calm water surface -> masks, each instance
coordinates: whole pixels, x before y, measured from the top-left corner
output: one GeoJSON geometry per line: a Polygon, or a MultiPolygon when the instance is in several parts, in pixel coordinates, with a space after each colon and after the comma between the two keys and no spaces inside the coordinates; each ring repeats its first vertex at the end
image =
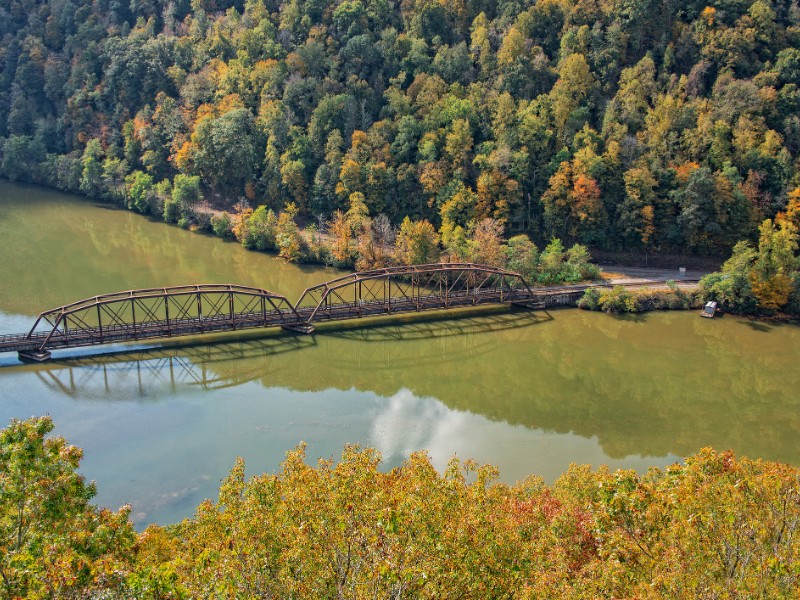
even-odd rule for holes
{"type": "MultiPolygon", "coordinates": [[[[454,455],[499,465],[502,479],[513,482],[533,472],[552,482],[571,462],[640,469],[670,464],[706,445],[800,465],[800,368],[800,328],[730,318],[708,321],[689,313],[656,313],[628,320],[574,310],[549,312],[477,312],[460,319],[379,324],[367,329],[320,329],[315,336],[286,336],[272,332],[218,337],[195,346],[89,349],[55,354],[56,360],[44,365],[20,365],[13,354],[0,355],[0,422],[48,413],[55,418],[57,432],[86,450],[82,471],[99,485],[98,503],[115,507],[129,501],[139,528],[151,522],[168,523],[187,517],[204,498],[212,497],[237,455],[245,457],[250,473],[276,470],[287,450],[306,440],[310,458],[338,456],[344,443],[377,446],[389,467],[399,465],[411,451],[426,449],[439,467],[454,455]]],[[[27,330],[37,312],[92,295],[132,288],[197,283],[236,283],[266,288],[296,298],[305,287],[335,276],[332,270],[296,267],[213,238],[192,234],[125,212],[39,188],[0,183],[0,334],[27,330]]]]}

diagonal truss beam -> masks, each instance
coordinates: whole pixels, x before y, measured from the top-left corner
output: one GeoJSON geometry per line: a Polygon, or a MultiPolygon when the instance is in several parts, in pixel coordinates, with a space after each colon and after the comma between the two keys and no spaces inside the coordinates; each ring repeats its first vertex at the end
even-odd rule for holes
{"type": "Polygon", "coordinates": [[[315,320],[355,318],[385,313],[439,309],[493,302],[529,301],[535,296],[520,274],[493,266],[469,263],[436,263],[430,264],[391,267],[348,274],[306,289],[294,306],[283,296],[263,289],[229,284],[212,284],[140,289],[96,296],[42,312],[27,335],[18,335],[20,344],[44,353],[48,348],[69,347],[276,325],[309,333],[315,320]]]}
{"type": "Polygon", "coordinates": [[[48,347],[89,345],[132,339],[185,335],[202,332],[289,323],[298,324],[303,323],[293,306],[284,296],[263,289],[227,284],[199,285],[140,289],[92,297],[40,313],[26,339],[35,340],[42,352],[48,347]],[[46,323],[51,329],[44,337],[36,328],[46,323]]]}
{"type": "Polygon", "coordinates": [[[470,263],[437,263],[433,264],[392,267],[349,274],[306,289],[294,308],[310,322],[322,319],[356,318],[365,314],[376,314],[380,311],[391,312],[396,309],[417,310],[440,308],[485,302],[507,302],[510,294],[514,292],[525,297],[533,297],[531,289],[520,274],[496,267],[470,263]]]}

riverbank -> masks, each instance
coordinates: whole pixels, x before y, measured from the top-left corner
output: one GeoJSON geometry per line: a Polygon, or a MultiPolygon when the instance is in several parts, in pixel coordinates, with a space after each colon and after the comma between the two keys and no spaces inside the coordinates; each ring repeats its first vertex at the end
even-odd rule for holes
{"type": "Polygon", "coordinates": [[[572,265],[566,271],[559,267],[568,260],[569,250],[560,245],[551,249],[544,268],[536,268],[547,248],[540,250],[523,235],[504,240],[499,234],[495,223],[479,233],[479,240],[462,240],[463,254],[453,254],[439,247],[441,239],[427,221],[410,222],[401,252],[396,246],[397,237],[402,231],[391,226],[377,239],[369,239],[373,232],[367,231],[370,219],[359,213],[355,216],[358,223],[341,223],[350,227],[350,232],[344,231],[340,240],[327,228],[334,224],[323,220],[313,223],[299,219],[296,213],[280,222],[282,213],[276,213],[263,207],[253,210],[241,205],[236,213],[211,208],[207,201],[184,207],[183,212],[156,210],[153,203],[139,204],[113,199],[93,199],[79,193],[69,193],[41,183],[8,182],[10,186],[48,189],[60,194],[69,194],[89,203],[99,203],[145,217],[155,223],[162,223],[198,234],[215,236],[227,241],[241,244],[246,250],[282,258],[288,262],[336,268],[344,272],[358,268],[365,269],[407,262],[410,257],[416,262],[476,262],[508,267],[523,274],[531,285],[549,285],[605,278],[589,261],[606,271],[641,280],[692,277],[709,272],[709,263],[701,260],[696,263],[689,257],[665,255],[663,262],[651,257],[652,267],[636,268],[635,254],[615,253],[594,249],[591,254],[580,246],[572,265]],[[681,274],[677,268],[668,268],[673,264],[691,267],[687,273],[681,274]],[[365,249],[370,255],[369,260],[359,260],[359,253],[365,249]],[[368,239],[360,239],[360,234],[366,231],[368,239]],[[478,241],[489,248],[475,247],[478,241]],[[623,257],[612,263],[609,257],[623,257]]]}
{"type": "Polygon", "coordinates": [[[689,310],[702,308],[705,301],[702,292],[694,285],[680,285],[674,282],[670,282],[660,289],[646,287],[638,289],[627,288],[621,285],[606,289],[594,288],[587,289],[582,298],[578,300],[576,305],[579,309],[594,311],[601,311],[611,314],[647,312],[657,310],[689,310]]]}

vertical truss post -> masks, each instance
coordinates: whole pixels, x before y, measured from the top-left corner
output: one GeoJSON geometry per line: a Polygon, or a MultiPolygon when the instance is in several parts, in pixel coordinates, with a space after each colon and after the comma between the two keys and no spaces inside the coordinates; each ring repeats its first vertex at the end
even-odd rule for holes
{"type": "Polygon", "coordinates": [[[98,303],[96,306],[98,322],[99,336],[99,338],[102,342],[103,338],[103,331],[101,315],[100,306],[98,303]]]}
{"type": "Polygon", "coordinates": [[[166,331],[168,335],[171,335],[170,321],[169,314],[169,297],[165,292],[164,299],[165,316],[166,322],[166,331]]]}
{"type": "Polygon", "coordinates": [[[133,326],[133,333],[134,339],[136,339],[137,327],[136,323],[135,306],[135,299],[131,297],[132,324],[133,326]]]}
{"type": "Polygon", "coordinates": [[[229,301],[230,323],[232,329],[236,329],[235,315],[234,302],[234,296],[233,291],[229,291],[229,301]]]}
{"type": "Polygon", "coordinates": [[[387,286],[385,292],[387,300],[387,313],[391,313],[392,308],[391,307],[392,296],[391,287],[391,276],[387,273],[387,286]]]}
{"type": "Polygon", "coordinates": [[[198,324],[202,332],[204,329],[203,325],[202,308],[202,296],[199,291],[196,295],[196,304],[197,308],[198,324]]]}

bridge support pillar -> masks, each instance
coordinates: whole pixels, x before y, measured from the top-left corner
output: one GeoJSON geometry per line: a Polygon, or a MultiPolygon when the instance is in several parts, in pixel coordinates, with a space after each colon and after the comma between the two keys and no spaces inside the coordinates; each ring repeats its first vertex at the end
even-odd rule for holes
{"type": "Polygon", "coordinates": [[[312,323],[301,323],[299,324],[287,324],[281,325],[281,329],[288,331],[305,334],[312,334],[315,329],[312,323]]]}
{"type": "Polygon", "coordinates": [[[532,300],[530,301],[519,301],[510,303],[512,306],[521,308],[534,310],[546,308],[546,302],[541,300],[532,300]]]}
{"type": "Polygon", "coordinates": [[[51,359],[51,353],[45,350],[41,351],[32,350],[30,351],[22,351],[18,352],[18,356],[21,361],[26,362],[31,362],[40,363],[45,362],[51,359]]]}

